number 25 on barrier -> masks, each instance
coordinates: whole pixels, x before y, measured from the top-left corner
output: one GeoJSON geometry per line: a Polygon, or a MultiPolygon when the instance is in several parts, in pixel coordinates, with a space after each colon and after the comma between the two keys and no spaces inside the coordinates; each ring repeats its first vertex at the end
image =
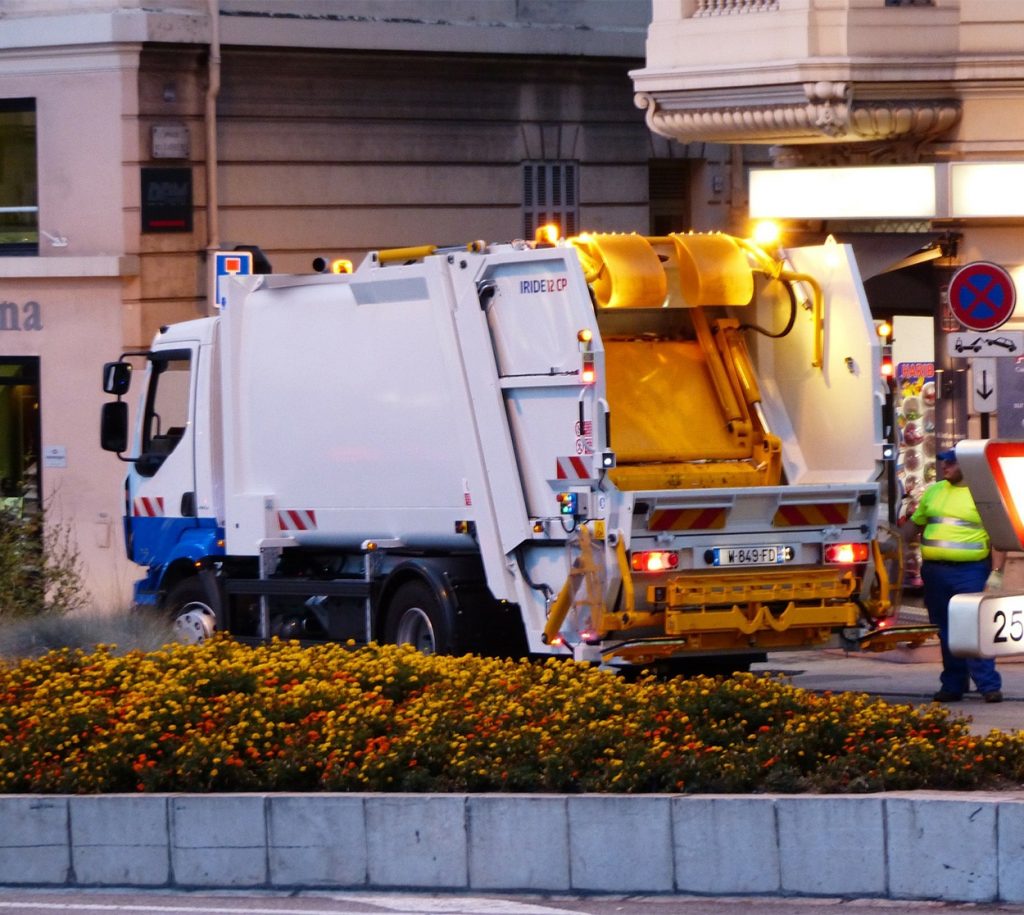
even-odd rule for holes
{"type": "Polygon", "coordinates": [[[1024,608],[1016,607],[1011,610],[995,609],[993,613],[993,624],[997,627],[992,639],[995,644],[1004,643],[1012,641],[1018,643],[1024,642],[1024,608]]]}
{"type": "Polygon", "coordinates": [[[992,658],[1002,656],[1024,654],[1024,594],[1006,594],[998,596],[990,596],[983,594],[959,594],[952,599],[949,606],[949,641],[951,653],[961,656],[992,658]]]}

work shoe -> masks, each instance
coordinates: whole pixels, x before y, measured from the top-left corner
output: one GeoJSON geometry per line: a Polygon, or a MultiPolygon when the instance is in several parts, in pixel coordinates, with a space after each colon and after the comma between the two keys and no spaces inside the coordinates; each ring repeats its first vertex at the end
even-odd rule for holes
{"type": "Polygon", "coordinates": [[[1003,701],[1003,695],[1001,691],[995,690],[996,691],[985,692],[981,694],[985,703],[998,703],[1003,701]]]}
{"type": "Polygon", "coordinates": [[[932,700],[933,702],[947,703],[958,702],[962,700],[962,694],[951,692],[944,690],[940,690],[933,695],[932,700]]]}

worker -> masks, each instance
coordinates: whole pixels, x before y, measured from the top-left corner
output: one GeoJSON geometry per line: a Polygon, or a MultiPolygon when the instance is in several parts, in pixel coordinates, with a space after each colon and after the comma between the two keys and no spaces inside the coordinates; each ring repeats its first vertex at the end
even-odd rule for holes
{"type": "Polygon", "coordinates": [[[1001,678],[992,659],[954,657],[949,650],[949,603],[953,595],[1001,589],[1005,553],[991,550],[989,537],[983,526],[973,498],[964,480],[954,448],[936,454],[942,479],[926,488],[914,513],[899,528],[905,544],[921,538],[923,594],[930,621],[938,627],[943,666],[939,691],[934,694],[933,701],[947,703],[961,701],[972,679],[985,702],[1002,702],[1001,678]]]}

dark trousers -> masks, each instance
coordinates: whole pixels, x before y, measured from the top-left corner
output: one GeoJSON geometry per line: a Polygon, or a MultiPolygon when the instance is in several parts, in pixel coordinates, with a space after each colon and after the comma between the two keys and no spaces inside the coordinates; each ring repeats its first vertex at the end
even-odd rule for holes
{"type": "Polygon", "coordinates": [[[1001,678],[992,659],[953,657],[948,648],[948,633],[949,629],[948,606],[951,598],[956,594],[982,592],[991,567],[990,558],[980,561],[945,563],[924,561],[921,568],[924,600],[932,624],[938,626],[942,653],[943,669],[940,679],[942,691],[961,694],[968,691],[972,679],[980,693],[987,693],[1001,689],[1001,678]]]}

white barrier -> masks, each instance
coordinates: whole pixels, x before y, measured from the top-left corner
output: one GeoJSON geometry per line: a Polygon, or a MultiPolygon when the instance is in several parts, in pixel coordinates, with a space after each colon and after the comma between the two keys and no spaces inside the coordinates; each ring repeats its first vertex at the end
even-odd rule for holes
{"type": "Polygon", "coordinates": [[[641,795],[283,794],[0,796],[0,885],[226,888],[333,888],[511,891],[847,896],[975,902],[1024,903],[1024,792],[991,793],[897,792],[871,795],[641,795]]]}

